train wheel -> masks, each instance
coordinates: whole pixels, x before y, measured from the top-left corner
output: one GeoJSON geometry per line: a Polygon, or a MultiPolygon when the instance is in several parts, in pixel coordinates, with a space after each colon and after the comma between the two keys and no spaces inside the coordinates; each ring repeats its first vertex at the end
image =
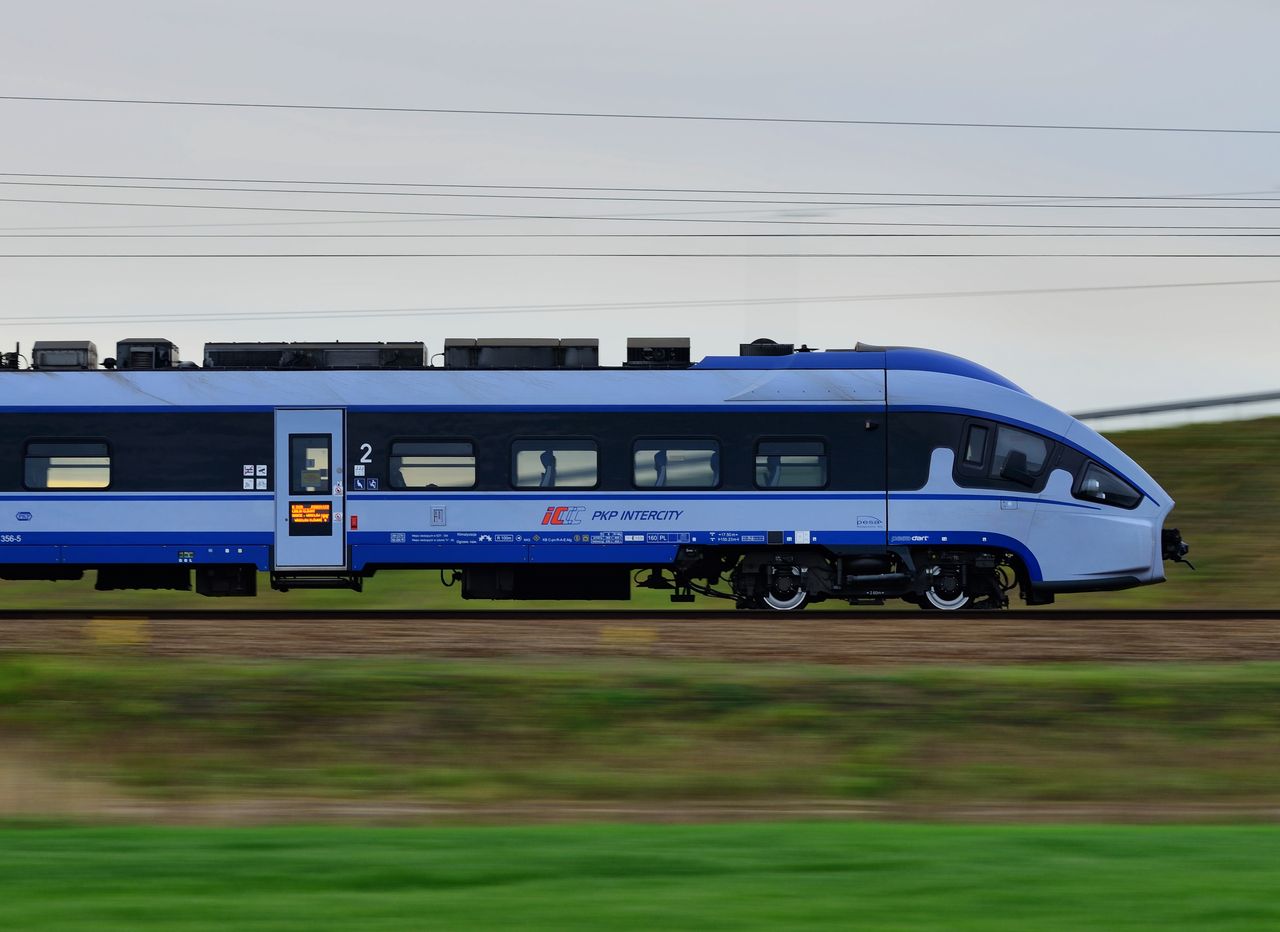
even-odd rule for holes
{"type": "Polygon", "coordinates": [[[762,598],[764,604],[775,611],[791,611],[802,607],[809,596],[799,568],[793,566],[786,569],[770,573],[766,590],[762,598]]]}
{"type": "Polygon", "coordinates": [[[947,573],[938,568],[934,568],[932,585],[924,593],[926,605],[921,605],[943,611],[956,611],[969,604],[970,596],[959,573],[947,573]]]}
{"type": "Polygon", "coordinates": [[[926,599],[933,608],[944,611],[954,611],[962,608],[968,604],[970,600],[968,594],[962,592],[958,595],[948,599],[941,596],[931,588],[925,594],[926,599]]]}

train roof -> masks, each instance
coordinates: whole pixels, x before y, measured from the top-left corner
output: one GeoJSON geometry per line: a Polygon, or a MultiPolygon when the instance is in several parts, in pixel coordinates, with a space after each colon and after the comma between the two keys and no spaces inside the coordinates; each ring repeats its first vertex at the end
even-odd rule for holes
{"type": "Polygon", "coordinates": [[[950,354],[914,348],[863,348],[847,351],[805,352],[779,356],[707,357],[685,369],[599,368],[535,370],[422,368],[414,369],[225,369],[196,368],[152,370],[17,371],[0,373],[0,409],[166,410],[170,408],[264,410],[279,407],[436,408],[584,408],[609,407],[704,408],[752,405],[830,406],[883,405],[886,400],[886,372],[919,373],[921,379],[952,381],[957,392],[978,402],[981,396],[1002,395],[1019,407],[1034,400],[1020,387],[983,366],[950,354]]]}
{"type": "Polygon", "coordinates": [[[691,368],[740,370],[747,369],[873,369],[929,371],[984,381],[1026,394],[1024,390],[1010,380],[988,368],[958,356],[930,349],[911,347],[883,347],[860,344],[852,350],[830,350],[822,352],[802,352],[776,356],[708,356],[691,368]]]}

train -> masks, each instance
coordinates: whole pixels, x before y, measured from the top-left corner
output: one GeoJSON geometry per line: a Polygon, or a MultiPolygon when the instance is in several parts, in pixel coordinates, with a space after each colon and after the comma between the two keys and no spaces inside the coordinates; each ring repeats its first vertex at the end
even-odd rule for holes
{"type": "Polygon", "coordinates": [[[685,338],[631,338],[623,366],[601,367],[596,340],[447,340],[438,365],[421,344],[207,344],[202,365],[183,361],[168,340],[124,340],[100,366],[92,343],[38,343],[26,368],[10,353],[0,363],[0,580],[69,580],[94,571],[97,589],[192,589],[206,596],[253,596],[264,578],[273,589],[360,588],[375,573],[430,569],[469,600],[627,600],[637,586],[667,591],[675,603],[722,597],[740,608],[787,612],[831,600],[866,606],[901,600],[931,611],[1003,609],[1014,592],[1028,605],[1052,604],[1058,594],[1120,589],[1162,583],[1167,561],[1183,562],[1189,548],[1177,529],[1165,526],[1175,502],[1150,474],[1106,438],[983,365],[936,350],[865,345],[821,350],[763,340],[741,345],[739,355],[692,358],[685,338]]]}

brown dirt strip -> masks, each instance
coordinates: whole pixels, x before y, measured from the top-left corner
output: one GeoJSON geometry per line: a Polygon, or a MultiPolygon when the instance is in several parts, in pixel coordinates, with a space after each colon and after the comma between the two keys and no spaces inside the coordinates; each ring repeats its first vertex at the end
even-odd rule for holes
{"type": "Polygon", "coordinates": [[[32,618],[0,617],[0,652],[96,653],[118,651],[147,656],[302,658],[338,657],[487,658],[648,657],[681,660],[752,662],[805,662],[847,665],[1067,663],[1071,662],[1218,662],[1280,660],[1280,617],[1243,614],[1238,617],[1157,616],[1076,618],[1048,612],[1033,618],[1003,615],[904,615],[898,618],[747,615],[732,617],[595,616],[590,614],[488,617],[398,617],[325,615],[312,617],[151,617],[120,614],[32,618]]]}
{"type": "Polygon", "coordinates": [[[462,805],[371,800],[363,802],[284,798],[182,801],[127,800],[111,795],[97,800],[80,795],[69,806],[64,799],[52,805],[29,807],[0,806],[0,817],[18,820],[70,819],[80,823],[239,826],[301,824],[398,826],[447,824],[500,825],[578,822],[614,822],[678,824],[742,821],[812,821],[845,820],[914,821],[986,824],[1000,823],[1181,824],[1280,823],[1280,803],[1273,801],[1218,803],[1158,803],[984,802],[922,806],[871,801],[825,800],[718,803],[669,801],[580,803],[559,801],[462,805]]]}

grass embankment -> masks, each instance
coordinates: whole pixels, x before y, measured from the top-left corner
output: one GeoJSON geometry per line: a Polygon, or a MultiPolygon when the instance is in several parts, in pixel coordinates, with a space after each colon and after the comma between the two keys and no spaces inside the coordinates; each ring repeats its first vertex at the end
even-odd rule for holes
{"type": "MultiPolygon", "coordinates": [[[[1276,607],[1280,602],[1280,467],[1280,417],[1114,434],[1111,439],[1143,465],[1178,502],[1170,525],[1180,527],[1193,548],[1191,557],[1199,572],[1170,565],[1168,585],[1108,594],[1064,596],[1058,604],[1067,607],[1276,607]]],[[[517,602],[462,601],[459,589],[442,587],[439,572],[386,572],[366,582],[365,592],[329,591],[272,592],[264,575],[257,599],[209,599],[193,593],[161,591],[94,592],[92,572],[79,582],[0,582],[6,607],[87,609],[134,608],[158,610],[167,608],[422,609],[519,609],[517,602]]],[[[523,607],[689,609],[688,605],[672,606],[665,591],[635,590],[632,602],[524,603],[523,607]]],[[[697,608],[726,608],[727,602],[699,598],[697,608]]],[[[814,608],[848,606],[833,601],[814,608]]]]}
{"type": "Polygon", "coordinates": [[[524,930],[873,930],[1011,930],[1251,930],[1280,928],[1280,832],[1266,827],[977,827],[837,823],[697,826],[567,826],[512,829],[0,829],[0,926],[32,932],[175,930],[451,930],[518,928],[524,930]]]}
{"type": "Polygon", "coordinates": [[[1146,468],[1177,502],[1168,526],[1179,527],[1193,548],[1189,556],[1198,572],[1167,563],[1168,584],[1116,593],[1063,597],[1058,604],[1069,607],[1161,608],[1166,607],[1249,607],[1271,609],[1280,608],[1280,466],[1280,418],[1192,425],[1111,435],[1112,440],[1146,468]]]}
{"type": "MultiPolygon", "coordinates": [[[[166,800],[304,798],[447,801],[465,805],[524,800],[740,801],[883,800],[925,812],[983,802],[1078,801],[1146,806],[1280,800],[1280,665],[931,669],[861,672],[828,667],[699,665],[652,661],[559,663],[344,661],[226,663],[70,658],[5,658],[0,666],[0,760],[37,768],[51,782],[81,780],[116,793],[166,800]]],[[[42,807],[38,792],[7,811],[37,813],[42,807]]]]}

